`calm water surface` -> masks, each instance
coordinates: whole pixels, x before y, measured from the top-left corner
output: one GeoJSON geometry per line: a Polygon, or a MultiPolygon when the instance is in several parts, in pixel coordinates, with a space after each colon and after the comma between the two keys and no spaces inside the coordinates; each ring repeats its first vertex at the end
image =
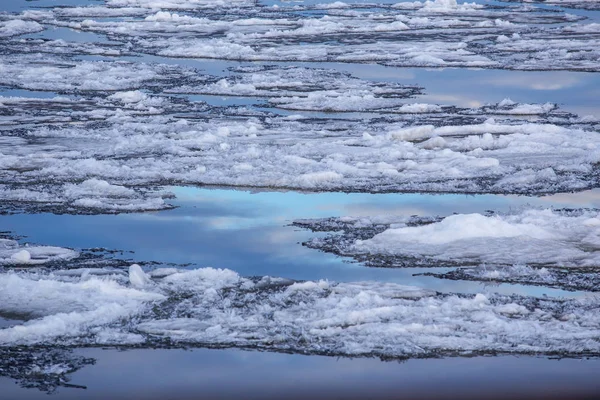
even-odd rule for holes
{"type": "Polygon", "coordinates": [[[339,358],[254,352],[239,350],[135,350],[125,351],[94,349],[77,350],[80,355],[97,358],[97,363],[74,373],[71,383],[87,386],[87,389],[61,388],[57,395],[49,396],[37,391],[20,389],[6,379],[0,378],[3,398],[36,399],[147,399],[151,400],[180,399],[406,399],[482,400],[501,399],[595,399],[600,390],[600,365],[597,361],[568,359],[554,360],[532,357],[491,357],[409,360],[405,362],[339,358]]]}

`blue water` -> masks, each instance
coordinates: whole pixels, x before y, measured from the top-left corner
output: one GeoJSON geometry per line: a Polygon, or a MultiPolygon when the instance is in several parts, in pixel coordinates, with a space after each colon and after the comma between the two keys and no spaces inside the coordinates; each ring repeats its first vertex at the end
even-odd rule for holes
{"type": "Polygon", "coordinates": [[[234,270],[244,276],[276,276],[302,280],[328,279],[334,281],[375,280],[427,287],[443,292],[458,292],[475,293],[487,291],[565,297],[579,296],[580,293],[547,288],[505,284],[491,287],[477,282],[441,280],[426,276],[413,276],[418,273],[442,269],[407,268],[403,269],[369,268],[349,260],[303,247],[299,244],[316,234],[290,226],[295,219],[343,216],[393,215],[432,215],[445,216],[455,213],[484,212],[488,210],[507,211],[527,204],[543,207],[600,207],[600,191],[590,191],[572,195],[559,195],[539,197],[487,195],[372,194],[273,192],[253,192],[245,190],[205,189],[186,187],[169,188],[176,196],[173,210],[132,214],[84,216],[41,214],[19,214],[0,217],[2,228],[25,236],[28,242],[75,248],[97,247],[134,252],[126,255],[134,262],[153,261],[163,263],[194,264],[190,267],[204,267],[209,266],[234,270]]]}
{"type": "Polygon", "coordinates": [[[24,391],[0,377],[3,399],[112,399],[182,399],[259,399],[263,400],[278,399],[435,399],[454,400],[529,399],[549,398],[556,399],[596,399],[600,389],[597,377],[600,372],[600,362],[589,360],[550,360],[533,357],[492,357],[433,359],[383,362],[375,359],[352,359],[254,352],[239,350],[135,350],[123,351],[92,349],[77,350],[77,354],[97,358],[97,363],[74,373],[72,383],[87,386],[87,390],[63,388],[57,396],[50,397],[37,391],[24,391]]]}

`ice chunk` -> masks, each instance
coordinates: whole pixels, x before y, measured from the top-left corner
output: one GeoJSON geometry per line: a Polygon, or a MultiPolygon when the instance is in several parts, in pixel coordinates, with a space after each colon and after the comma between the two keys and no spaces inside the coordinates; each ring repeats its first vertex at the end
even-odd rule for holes
{"type": "Polygon", "coordinates": [[[343,177],[342,175],[334,171],[321,171],[319,172],[309,173],[301,175],[298,179],[302,184],[312,188],[319,187],[324,183],[332,181],[336,181],[342,179],[343,177]]]}
{"type": "Polygon", "coordinates": [[[10,241],[8,246],[6,240],[3,244],[0,240],[0,265],[13,265],[17,266],[32,265],[40,265],[60,261],[66,261],[74,259],[78,257],[79,253],[73,250],[64,248],[49,246],[39,246],[31,245],[24,248],[18,245],[16,242],[10,241]]]}
{"type": "Polygon", "coordinates": [[[24,55],[20,57],[10,56],[3,57],[0,61],[0,83],[31,90],[72,91],[125,91],[114,95],[112,99],[119,100],[125,103],[137,102],[143,99],[144,93],[132,91],[143,86],[147,87],[164,84],[177,77],[182,84],[186,78],[193,78],[195,72],[181,67],[164,65],[157,65],[119,61],[112,62],[106,61],[70,61],[60,60],[50,56],[42,58],[34,55],[28,56],[24,55]]]}
{"type": "Polygon", "coordinates": [[[504,220],[498,216],[484,216],[480,214],[460,214],[450,216],[437,223],[422,226],[391,229],[377,236],[377,240],[396,242],[414,242],[424,244],[438,245],[467,239],[480,238],[509,238],[521,236],[544,240],[560,239],[561,237],[533,224],[512,223],[504,220]]]}
{"type": "Polygon", "coordinates": [[[138,264],[134,264],[129,267],[129,280],[132,286],[137,288],[141,288],[151,283],[151,279],[141,268],[138,264]]]}
{"type": "Polygon", "coordinates": [[[0,21],[0,37],[7,37],[19,35],[27,33],[31,33],[38,32],[44,30],[43,26],[37,22],[33,21],[28,21],[17,19],[12,19],[14,20],[0,21]]]}
{"type": "Polygon", "coordinates": [[[109,96],[109,98],[118,100],[126,104],[133,103],[137,103],[143,100],[147,99],[147,96],[143,93],[139,91],[127,91],[125,92],[119,92],[109,96]]]}
{"type": "Polygon", "coordinates": [[[92,178],[85,181],[77,185],[71,184],[66,185],[65,190],[66,196],[76,199],[86,196],[120,197],[131,197],[135,195],[135,192],[131,189],[126,188],[122,186],[113,185],[103,180],[92,178]]]}
{"type": "Polygon", "coordinates": [[[12,261],[18,264],[23,263],[28,263],[31,259],[31,254],[26,250],[21,250],[17,252],[12,254],[10,258],[11,260],[12,261]]]}
{"type": "Polygon", "coordinates": [[[4,345],[17,343],[30,344],[52,341],[58,338],[75,338],[93,335],[95,327],[105,326],[138,313],[143,309],[145,303],[161,300],[163,296],[157,293],[143,292],[121,286],[115,282],[93,278],[76,282],[61,282],[48,277],[42,278],[31,275],[8,273],[1,273],[0,278],[0,290],[3,294],[3,300],[0,309],[6,312],[31,315],[36,318],[22,325],[0,330],[0,344],[4,345]]]}

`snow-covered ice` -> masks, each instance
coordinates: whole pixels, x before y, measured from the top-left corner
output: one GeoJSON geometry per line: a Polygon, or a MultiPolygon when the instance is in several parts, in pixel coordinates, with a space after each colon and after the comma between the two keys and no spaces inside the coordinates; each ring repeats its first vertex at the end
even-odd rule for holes
{"type": "Polygon", "coordinates": [[[0,62],[0,84],[23,89],[61,92],[122,91],[139,89],[166,88],[175,81],[181,84],[187,79],[196,80],[196,74],[193,70],[162,64],[150,64],[121,61],[73,61],[36,54],[37,55],[4,56],[0,62]]]}
{"type": "MultiPolygon", "coordinates": [[[[512,213],[483,215],[478,213],[468,214],[455,214],[443,218],[389,217],[356,218],[346,217],[337,219],[297,221],[297,225],[320,231],[336,231],[341,229],[343,233],[322,238],[315,238],[307,243],[311,247],[317,248],[366,261],[372,265],[387,266],[401,266],[422,265],[426,266],[473,265],[483,266],[479,272],[491,270],[500,275],[514,270],[497,268],[518,265],[579,268],[600,266],[600,213],[596,210],[525,209],[512,213]]],[[[537,270],[529,270],[533,276],[537,270]]]]}
{"type": "Polygon", "coordinates": [[[600,1],[596,0],[501,0],[508,2],[519,2],[531,4],[539,4],[556,6],[561,7],[578,9],[591,10],[600,10],[600,1]]]}
{"type": "MultiPolygon", "coordinates": [[[[382,121],[378,116],[342,119],[323,117],[285,116],[239,109],[208,109],[205,104],[125,90],[104,97],[33,99],[4,98],[0,100],[6,116],[0,125],[7,134],[0,145],[0,176],[12,185],[0,184],[0,195],[6,208],[57,209],[68,212],[109,212],[155,210],[171,207],[165,200],[170,195],[159,190],[162,185],[217,185],[376,192],[395,191],[538,193],[586,189],[596,184],[600,141],[595,124],[555,109],[554,105],[517,104],[467,109],[446,106],[411,103],[376,112],[390,115],[382,121]],[[435,126],[451,117],[460,123],[450,126],[435,126]],[[208,116],[207,120],[196,118],[198,114],[208,116]]],[[[354,98],[328,94],[327,101],[339,110],[364,109],[354,98]]],[[[309,94],[305,97],[279,97],[315,110],[325,97],[314,98],[309,94]]],[[[382,98],[388,106],[397,99],[382,98]]],[[[398,90],[383,86],[372,90],[398,90]]]]}
{"type": "Polygon", "coordinates": [[[0,330],[0,345],[4,347],[25,344],[59,343],[73,345],[156,345],[165,341],[177,345],[248,347],[285,351],[351,356],[408,357],[490,353],[533,353],[575,355],[600,353],[600,348],[596,339],[600,322],[597,299],[592,297],[575,300],[558,300],[485,294],[469,295],[440,294],[429,290],[389,283],[371,282],[338,283],[325,281],[296,282],[274,278],[250,279],[241,277],[233,271],[208,268],[170,273],[161,278],[152,278],[134,266],[132,284],[120,283],[110,279],[91,277],[62,283],[54,274],[6,273],[0,275],[3,298],[0,311],[29,316],[24,324],[0,330]],[[141,276],[154,284],[137,285],[137,281],[141,276]]]}
{"type": "Polygon", "coordinates": [[[515,264],[502,266],[494,265],[481,265],[474,267],[469,267],[457,268],[447,272],[430,272],[422,274],[444,279],[480,281],[491,284],[508,283],[528,285],[535,285],[545,287],[559,288],[564,290],[596,292],[600,291],[600,278],[597,268],[559,268],[533,267],[526,265],[515,264]]]}
{"type": "Polygon", "coordinates": [[[0,21],[0,38],[2,38],[20,35],[28,33],[32,33],[41,31],[44,29],[42,25],[34,21],[26,21],[18,19],[12,19],[8,20],[0,21]]]}
{"type": "MultiPolygon", "coordinates": [[[[124,53],[137,52],[174,57],[213,58],[228,60],[267,61],[362,62],[395,66],[446,67],[452,66],[533,70],[565,70],[598,71],[598,24],[590,24],[581,17],[561,11],[553,12],[536,7],[504,6],[489,6],[466,2],[446,1],[405,2],[394,5],[375,4],[368,8],[358,4],[282,5],[275,8],[243,0],[234,2],[210,1],[148,1],[121,1],[85,7],[59,7],[43,11],[26,11],[5,21],[7,35],[26,28],[32,31],[42,29],[42,24],[108,35],[113,43],[112,51],[124,53]]],[[[46,51],[65,46],[63,42],[46,43],[46,51]]],[[[73,44],[73,53],[90,52],[90,48],[73,44]]],[[[4,45],[14,48],[15,41],[8,41],[4,45]]],[[[35,44],[29,39],[18,43],[35,44]]],[[[103,53],[97,45],[94,51],[103,53]]]]}
{"type": "MultiPolygon", "coordinates": [[[[90,269],[83,258],[64,269],[56,262],[53,268],[6,269],[0,273],[0,314],[24,321],[0,330],[0,349],[5,352],[17,346],[63,345],[68,346],[97,346],[176,347],[180,346],[257,348],[272,351],[345,356],[366,356],[401,358],[507,353],[575,356],[600,354],[597,336],[599,326],[598,299],[589,295],[570,300],[484,293],[469,295],[439,292],[417,287],[378,281],[336,282],[323,280],[298,281],[270,276],[246,278],[231,270],[210,268],[184,269],[170,267],[147,270],[136,264],[117,268],[105,266],[100,262],[90,269]]],[[[573,226],[578,221],[585,227],[571,234],[573,242],[584,236],[591,242],[589,228],[600,225],[588,211],[556,217],[545,225],[538,221],[554,218],[547,212],[541,211],[511,222],[513,227],[497,237],[513,238],[513,230],[537,223],[539,229],[527,228],[527,232],[546,239],[556,233],[552,230],[573,226]]],[[[391,218],[360,220],[346,219],[328,221],[332,225],[369,229],[375,223],[380,231],[391,223],[391,218]]],[[[5,259],[25,249],[15,241],[4,238],[0,243],[5,259]]],[[[68,364],[53,362],[40,369],[39,374],[64,374],[68,364]]],[[[434,218],[415,228],[435,226],[444,221],[434,218]]],[[[440,234],[425,241],[449,242],[440,234]]],[[[26,246],[31,255],[46,246],[26,246]]],[[[541,277],[551,275],[546,269],[535,272],[541,277]]],[[[521,275],[531,273],[529,267],[520,267],[521,275]]]]}
{"type": "Polygon", "coordinates": [[[79,256],[78,252],[73,250],[59,247],[49,246],[36,246],[38,245],[24,246],[20,245],[17,241],[10,239],[4,239],[0,238],[0,266],[16,266],[20,267],[36,265],[41,265],[54,262],[71,260],[79,256]]]}
{"type": "Polygon", "coordinates": [[[190,68],[173,65],[111,61],[69,61],[32,55],[2,58],[2,84],[33,90],[49,90],[68,94],[47,98],[1,97],[0,178],[0,195],[5,209],[56,210],[63,212],[115,212],[169,209],[161,185],[217,185],[376,192],[399,191],[534,193],[584,189],[596,185],[600,142],[597,122],[561,111],[554,103],[524,104],[507,99],[477,108],[462,108],[451,105],[423,103],[409,98],[420,95],[421,87],[365,80],[327,69],[269,66],[236,68],[225,78],[201,73],[190,68]],[[180,97],[176,93],[265,97],[271,107],[322,112],[315,117],[281,114],[241,107],[213,107],[180,97]],[[367,113],[340,118],[322,111],[367,113]],[[173,92],[170,96],[152,93],[159,90],[173,92]]]}

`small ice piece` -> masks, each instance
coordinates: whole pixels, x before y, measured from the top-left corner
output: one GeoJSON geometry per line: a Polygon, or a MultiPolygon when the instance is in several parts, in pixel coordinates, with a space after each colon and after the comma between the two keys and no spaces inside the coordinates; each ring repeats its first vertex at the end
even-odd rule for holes
{"type": "Polygon", "coordinates": [[[51,375],[60,375],[69,372],[70,368],[68,365],[62,364],[54,364],[45,367],[39,371],[44,374],[51,375]]]}
{"type": "Polygon", "coordinates": [[[146,274],[138,264],[134,264],[129,267],[129,280],[132,286],[138,288],[142,288],[147,285],[151,283],[151,281],[147,274],[146,274]]]}
{"type": "Polygon", "coordinates": [[[138,90],[134,91],[130,91],[118,92],[108,97],[112,100],[117,100],[125,104],[135,103],[139,103],[140,101],[145,100],[148,96],[144,93],[138,90]]]}
{"type": "Polygon", "coordinates": [[[20,248],[16,242],[9,241],[8,244],[0,242],[0,265],[11,265],[18,264],[39,265],[51,262],[71,260],[78,257],[79,253],[73,250],[65,248],[50,246],[42,246],[32,245],[27,247],[26,249],[20,248]]]}
{"type": "Polygon", "coordinates": [[[24,264],[28,263],[31,259],[31,255],[29,251],[25,250],[20,250],[12,255],[11,258],[12,261],[19,264],[24,264]]]}

